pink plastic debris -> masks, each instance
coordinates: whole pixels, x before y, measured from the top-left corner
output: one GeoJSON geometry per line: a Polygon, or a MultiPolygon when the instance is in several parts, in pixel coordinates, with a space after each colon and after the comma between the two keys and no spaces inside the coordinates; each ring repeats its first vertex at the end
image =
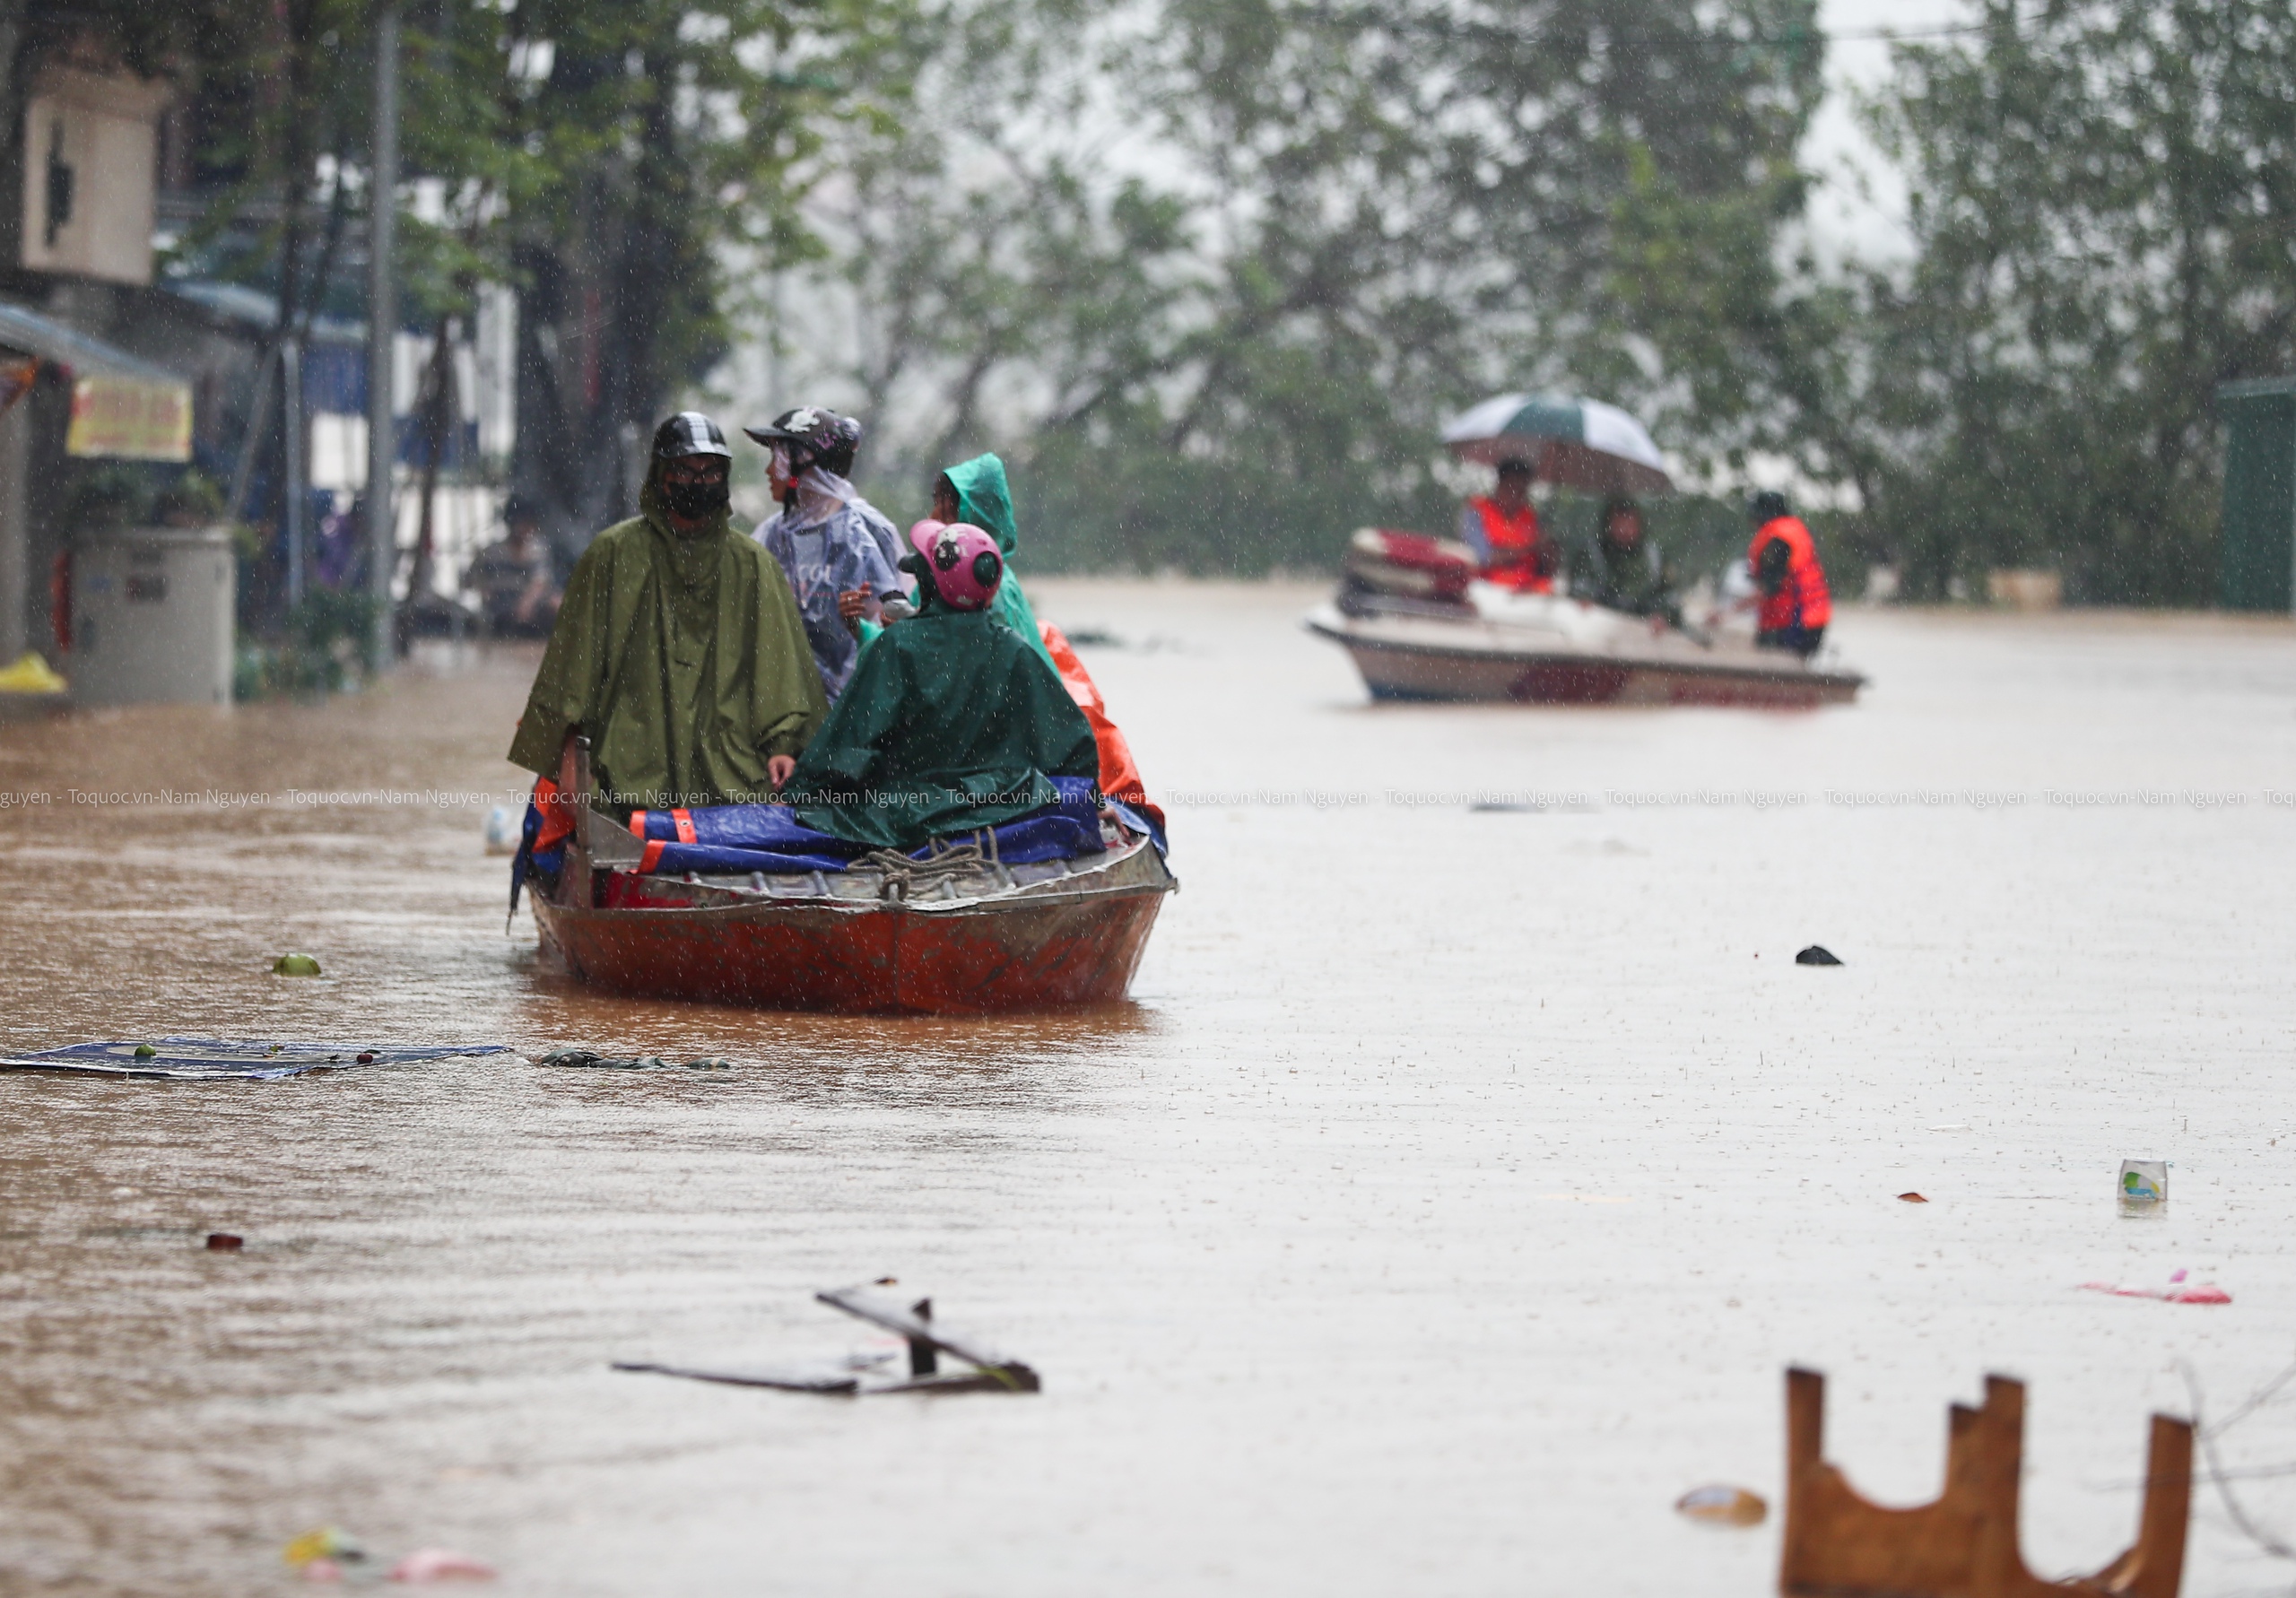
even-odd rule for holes
{"type": "Polygon", "coordinates": [[[410,1553],[397,1562],[388,1573],[390,1581],[417,1583],[448,1579],[491,1580],[498,1575],[494,1568],[473,1557],[442,1548],[426,1548],[410,1553]]]}
{"type": "Polygon", "coordinates": [[[2218,1305],[2230,1304],[2232,1300],[2228,1293],[2212,1284],[2180,1285],[2187,1272],[2179,1270],[2171,1279],[2171,1285],[2166,1288],[2152,1288],[2129,1284],[2119,1284],[2094,1281],[2080,1284],[2083,1289],[2121,1296],[2150,1298],[2170,1303],[2218,1305]]]}

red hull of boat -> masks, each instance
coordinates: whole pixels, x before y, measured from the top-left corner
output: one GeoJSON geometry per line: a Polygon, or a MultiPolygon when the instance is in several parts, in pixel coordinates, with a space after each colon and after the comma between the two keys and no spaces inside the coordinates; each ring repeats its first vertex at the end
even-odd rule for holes
{"type": "Polygon", "coordinates": [[[1141,960],[1165,890],[1161,887],[990,908],[918,908],[901,905],[583,909],[537,900],[535,909],[544,936],[580,980],[620,994],[783,1009],[860,1012],[987,1013],[1109,1003],[1123,998],[1141,960]]]}

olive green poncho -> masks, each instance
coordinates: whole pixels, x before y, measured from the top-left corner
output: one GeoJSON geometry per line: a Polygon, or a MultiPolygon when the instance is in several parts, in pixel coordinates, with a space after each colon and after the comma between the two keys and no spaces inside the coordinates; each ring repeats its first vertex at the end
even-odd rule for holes
{"type": "Polygon", "coordinates": [[[1098,777],[1099,757],[1092,730],[1057,675],[994,611],[958,612],[923,593],[925,611],[889,627],[862,651],[854,674],[797,767],[787,794],[805,824],[855,842],[910,851],[931,838],[1004,823],[1055,802],[1050,775],[1098,777]]]}
{"type": "Polygon", "coordinates": [[[671,530],[650,478],[640,499],[643,515],[600,533],[576,566],[508,758],[517,766],[555,778],[565,734],[578,725],[591,739],[594,780],[607,803],[618,809],[689,806],[772,798],[767,759],[802,751],[827,708],[787,579],[770,553],[732,530],[725,516],[683,537],[671,530]]]}

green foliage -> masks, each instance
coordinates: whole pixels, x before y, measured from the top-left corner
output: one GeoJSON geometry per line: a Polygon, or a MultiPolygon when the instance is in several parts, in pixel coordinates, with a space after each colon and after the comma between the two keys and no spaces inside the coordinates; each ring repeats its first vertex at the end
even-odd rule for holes
{"type": "Polygon", "coordinates": [[[2106,0],[2024,13],[2007,0],[1988,0],[1977,47],[1901,49],[1897,89],[1870,114],[1913,184],[1916,260],[1901,279],[1872,278],[1859,328],[1866,387],[1836,395],[1863,413],[1874,452],[1867,539],[1903,558],[1911,591],[1932,598],[1995,566],[2059,567],[2073,598],[2117,603],[2207,604],[2213,596],[2219,470],[2212,395],[2222,380],[2285,372],[2296,364],[2296,11],[2270,0],[2106,0]]]}
{"type": "Polygon", "coordinates": [[[68,534],[112,530],[144,525],[150,521],[153,498],[151,469],[135,463],[106,460],[75,464],[63,503],[62,525],[68,534]]]}
{"type": "MultiPolygon", "coordinates": [[[[1033,495],[1024,561],[1252,571],[1331,564],[1350,528],[1373,522],[1448,530],[1461,479],[1442,468],[1435,429],[1456,409],[1508,386],[1553,386],[1613,398],[1651,414],[1685,459],[1722,466],[1793,432],[1770,395],[1791,359],[1776,256],[1806,187],[1794,153],[1819,92],[1810,0],[1745,0],[1693,10],[1657,0],[1573,0],[1529,12],[1510,4],[1321,4],[1321,0],[1171,0],[1117,20],[1057,0],[976,0],[947,6],[942,29],[913,37],[899,70],[918,84],[910,117],[856,150],[846,199],[824,230],[863,326],[861,358],[837,374],[860,388],[865,415],[906,419],[881,431],[862,468],[900,484],[984,445],[1005,450],[1033,495]],[[1072,130],[1098,126],[1152,137],[1158,160],[1132,165],[1072,130]]],[[[799,294],[797,354],[813,326],[812,296],[799,294]]]]}
{"type": "Polygon", "coordinates": [[[370,593],[315,588],[287,612],[283,636],[274,644],[242,644],[234,663],[234,698],[242,701],[274,697],[310,698],[344,691],[363,679],[366,647],[373,634],[377,602],[370,593]]]}

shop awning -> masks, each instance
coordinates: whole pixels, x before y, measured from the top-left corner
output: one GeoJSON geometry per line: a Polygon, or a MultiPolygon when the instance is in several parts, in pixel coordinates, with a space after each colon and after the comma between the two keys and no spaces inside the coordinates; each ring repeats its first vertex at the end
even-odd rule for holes
{"type": "Polygon", "coordinates": [[[12,351],[61,369],[73,383],[73,404],[65,448],[68,455],[182,463],[189,460],[193,402],[190,385],[178,374],[130,354],[53,318],[15,305],[0,301],[0,350],[12,351]]]}

